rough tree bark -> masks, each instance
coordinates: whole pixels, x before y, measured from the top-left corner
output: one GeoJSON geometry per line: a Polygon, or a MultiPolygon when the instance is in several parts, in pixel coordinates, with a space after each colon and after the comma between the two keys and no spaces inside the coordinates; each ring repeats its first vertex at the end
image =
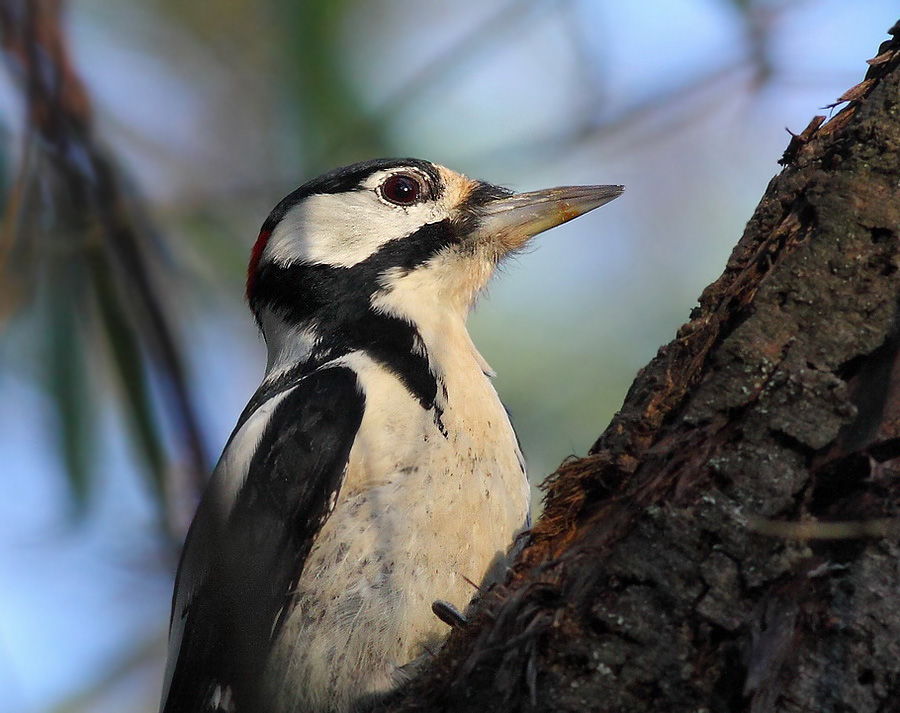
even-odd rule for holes
{"type": "Polygon", "coordinates": [[[475,711],[900,711],[900,549],[897,513],[900,495],[900,65],[900,23],[870,65],[866,80],[842,97],[848,104],[828,122],[819,116],[787,147],[783,172],[772,181],[720,278],[705,290],[690,320],[636,379],[621,410],[586,457],[568,462],[549,480],[547,504],[505,586],[493,589],[469,625],[455,632],[429,669],[390,710],[475,711]]]}

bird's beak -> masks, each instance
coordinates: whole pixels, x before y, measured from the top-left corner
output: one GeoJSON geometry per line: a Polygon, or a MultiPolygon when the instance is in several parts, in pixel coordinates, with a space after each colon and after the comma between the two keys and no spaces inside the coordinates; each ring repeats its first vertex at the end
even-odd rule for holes
{"type": "Polygon", "coordinates": [[[505,196],[488,201],[477,210],[480,220],[477,230],[481,237],[494,243],[501,257],[524,246],[533,236],[584,214],[613,200],[623,193],[624,187],[617,185],[560,187],[505,196]]]}

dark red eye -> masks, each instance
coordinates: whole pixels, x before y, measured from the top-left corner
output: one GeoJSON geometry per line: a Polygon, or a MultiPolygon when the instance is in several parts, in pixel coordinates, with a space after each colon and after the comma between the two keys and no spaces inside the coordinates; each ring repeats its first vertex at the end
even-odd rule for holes
{"type": "Polygon", "coordinates": [[[405,206],[411,205],[415,203],[421,194],[421,187],[418,181],[414,178],[405,174],[398,174],[390,177],[382,184],[380,189],[383,197],[387,200],[398,205],[405,206]]]}

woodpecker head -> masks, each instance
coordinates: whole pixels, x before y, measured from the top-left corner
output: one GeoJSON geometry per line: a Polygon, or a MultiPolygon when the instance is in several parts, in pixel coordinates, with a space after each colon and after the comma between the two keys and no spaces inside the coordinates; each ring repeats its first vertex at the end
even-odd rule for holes
{"type": "Polygon", "coordinates": [[[343,342],[346,348],[386,339],[384,317],[421,328],[422,322],[445,315],[464,318],[502,259],[524,247],[532,236],[614,200],[623,190],[621,186],[565,187],[517,194],[420,159],[378,159],[336,169],[301,186],[278,204],[263,225],[253,250],[248,272],[247,298],[272,352],[274,341],[282,341],[284,329],[313,336],[313,341],[343,342]]]}

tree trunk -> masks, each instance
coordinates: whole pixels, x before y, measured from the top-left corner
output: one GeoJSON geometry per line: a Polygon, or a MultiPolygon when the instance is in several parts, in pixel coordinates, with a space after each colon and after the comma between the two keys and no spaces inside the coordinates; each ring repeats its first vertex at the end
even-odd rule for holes
{"type": "Polygon", "coordinates": [[[586,457],[568,462],[549,480],[546,511],[529,535],[508,583],[487,594],[477,616],[455,633],[430,666],[390,711],[900,711],[900,551],[896,513],[900,497],[900,65],[900,24],[871,64],[866,80],[842,97],[848,104],[827,123],[820,116],[789,143],[782,173],[773,180],[719,279],[705,290],[690,320],[638,375],[620,411],[586,457]]]}

